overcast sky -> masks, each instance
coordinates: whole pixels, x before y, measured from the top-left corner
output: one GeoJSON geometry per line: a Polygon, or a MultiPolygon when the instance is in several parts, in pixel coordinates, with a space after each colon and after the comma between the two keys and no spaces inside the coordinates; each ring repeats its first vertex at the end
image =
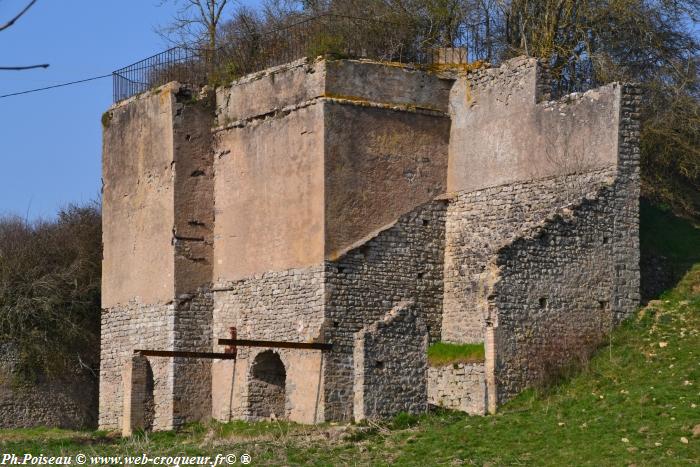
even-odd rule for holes
{"type": "MultiPolygon", "coordinates": [[[[0,214],[19,214],[33,219],[53,216],[59,208],[73,202],[83,202],[98,198],[101,184],[101,115],[112,103],[112,86],[111,77],[88,83],[25,95],[0,99],[0,214]]],[[[163,50],[166,46],[153,28],[166,23],[173,13],[173,6],[161,7],[159,0],[40,0],[12,27],[0,33],[0,66],[28,65],[38,63],[50,63],[50,68],[23,72],[0,71],[0,95],[104,74],[163,50]]],[[[4,23],[21,9],[29,0],[1,0],[0,5],[0,23],[4,23]]]]}

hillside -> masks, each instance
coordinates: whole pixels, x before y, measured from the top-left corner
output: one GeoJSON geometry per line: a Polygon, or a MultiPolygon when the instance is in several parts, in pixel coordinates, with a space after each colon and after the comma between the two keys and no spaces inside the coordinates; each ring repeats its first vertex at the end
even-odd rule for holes
{"type": "Polygon", "coordinates": [[[420,417],[399,416],[390,423],[346,426],[330,425],[311,427],[281,423],[192,425],[179,434],[161,433],[142,435],[126,440],[102,432],[79,432],[56,430],[0,430],[0,452],[16,453],[128,455],[199,454],[249,453],[256,465],[285,464],[342,465],[390,464],[413,465],[687,465],[700,463],[700,259],[700,229],[647,205],[643,210],[643,244],[676,265],[678,271],[686,271],[679,283],[642,309],[637,316],[612,333],[608,344],[599,350],[586,367],[546,390],[527,392],[502,408],[498,415],[480,418],[455,413],[439,412],[420,417]]]}

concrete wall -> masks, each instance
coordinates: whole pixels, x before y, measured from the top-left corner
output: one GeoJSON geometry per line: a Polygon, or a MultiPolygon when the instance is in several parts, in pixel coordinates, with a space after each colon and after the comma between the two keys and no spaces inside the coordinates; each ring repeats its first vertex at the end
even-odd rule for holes
{"type": "Polygon", "coordinates": [[[410,68],[389,67],[369,62],[347,61],[313,62],[302,60],[247,77],[217,91],[216,178],[215,281],[230,281],[267,271],[306,267],[319,264],[327,257],[334,255],[418,205],[431,199],[445,189],[449,120],[446,116],[450,82],[410,68]]]}
{"type": "Polygon", "coordinates": [[[542,91],[543,71],[535,59],[518,58],[506,62],[499,68],[479,69],[459,78],[453,86],[450,98],[451,127],[447,189],[451,192],[470,191],[526,180],[582,172],[617,164],[619,96],[612,84],[579,95],[572,95],[555,102],[540,102],[544,96],[542,91]]]}
{"type": "Polygon", "coordinates": [[[339,60],[325,62],[326,76],[324,97],[360,102],[373,103],[383,106],[399,106],[416,110],[434,111],[438,113],[447,113],[452,80],[408,66],[397,66],[361,60],[339,60]]]}
{"type": "Polygon", "coordinates": [[[350,103],[329,102],[325,106],[325,249],[326,257],[331,259],[347,248],[375,231],[396,220],[399,216],[445,192],[445,180],[447,168],[447,149],[450,121],[442,114],[427,114],[411,111],[399,111],[350,103]]]}
{"type": "Polygon", "coordinates": [[[453,410],[462,411],[472,415],[484,415],[486,411],[486,388],[485,369],[483,363],[456,363],[435,367],[428,367],[428,403],[435,406],[453,410]]]}
{"type": "Polygon", "coordinates": [[[426,327],[409,302],[401,302],[382,319],[362,329],[356,336],[353,358],[354,364],[354,419],[359,420],[391,417],[401,412],[419,414],[427,411],[427,374],[428,370],[427,359],[428,333],[426,327]]]}
{"type": "Polygon", "coordinates": [[[103,137],[103,198],[102,209],[104,250],[103,254],[102,307],[106,309],[119,305],[124,305],[135,299],[143,303],[166,302],[174,298],[174,248],[171,241],[174,223],[173,120],[175,93],[180,88],[174,84],[114,107],[106,113],[103,137]]]}
{"type": "Polygon", "coordinates": [[[214,200],[214,176],[211,126],[215,103],[213,94],[202,96],[195,95],[193,91],[183,88],[178,92],[174,106],[174,114],[172,123],[174,188],[173,205],[171,209],[174,213],[172,235],[174,248],[175,296],[196,292],[202,285],[211,283],[213,270],[214,200]]]}
{"type": "MultiPolygon", "coordinates": [[[[239,126],[222,130],[217,133],[215,151],[216,193],[215,260],[214,277],[217,282],[237,280],[262,272],[304,267],[321,263],[323,259],[324,212],[323,147],[323,110],[321,105],[314,104],[289,113],[257,120],[246,121],[239,126]]],[[[235,86],[230,94],[236,95],[235,86]]]]}

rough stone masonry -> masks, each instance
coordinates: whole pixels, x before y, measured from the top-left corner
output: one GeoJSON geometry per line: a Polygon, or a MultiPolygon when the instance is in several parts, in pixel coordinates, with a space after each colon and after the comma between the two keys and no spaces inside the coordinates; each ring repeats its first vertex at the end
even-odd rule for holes
{"type": "Polygon", "coordinates": [[[188,421],[281,418],[304,423],[383,417],[402,411],[423,413],[430,403],[482,415],[576,359],[585,358],[613,326],[631,314],[639,300],[638,231],[639,159],[638,90],[631,85],[613,84],[550,101],[546,69],[534,59],[516,57],[499,67],[440,71],[361,60],[318,60],[304,59],[256,73],[213,90],[172,83],[114,105],[104,119],[103,194],[104,242],[102,342],[99,423],[102,429],[173,429],[188,421]],[[231,352],[217,343],[233,331],[238,339],[331,344],[331,349],[239,346],[234,359],[134,356],[134,350],[231,352]],[[426,346],[437,341],[485,344],[485,362],[428,368],[426,346]]]}

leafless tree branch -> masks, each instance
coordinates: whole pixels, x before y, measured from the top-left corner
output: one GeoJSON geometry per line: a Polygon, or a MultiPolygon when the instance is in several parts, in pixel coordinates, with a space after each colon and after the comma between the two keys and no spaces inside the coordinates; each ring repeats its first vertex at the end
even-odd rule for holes
{"type": "Polygon", "coordinates": [[[8,67],[0,66],[0,71],[20,71],[39,68],[44,68],[44,69],[49,67],[49,64],[40,64],[36,65],[24,66],[20,66],[8,67]]]}
{"type": "Polygon", "coordinates": [[[35,4],[37,0],[31,0],[18,14],[9,21],[0,27],[0,31],[2,31],[10,27],[18,20],[35,4]]]}

